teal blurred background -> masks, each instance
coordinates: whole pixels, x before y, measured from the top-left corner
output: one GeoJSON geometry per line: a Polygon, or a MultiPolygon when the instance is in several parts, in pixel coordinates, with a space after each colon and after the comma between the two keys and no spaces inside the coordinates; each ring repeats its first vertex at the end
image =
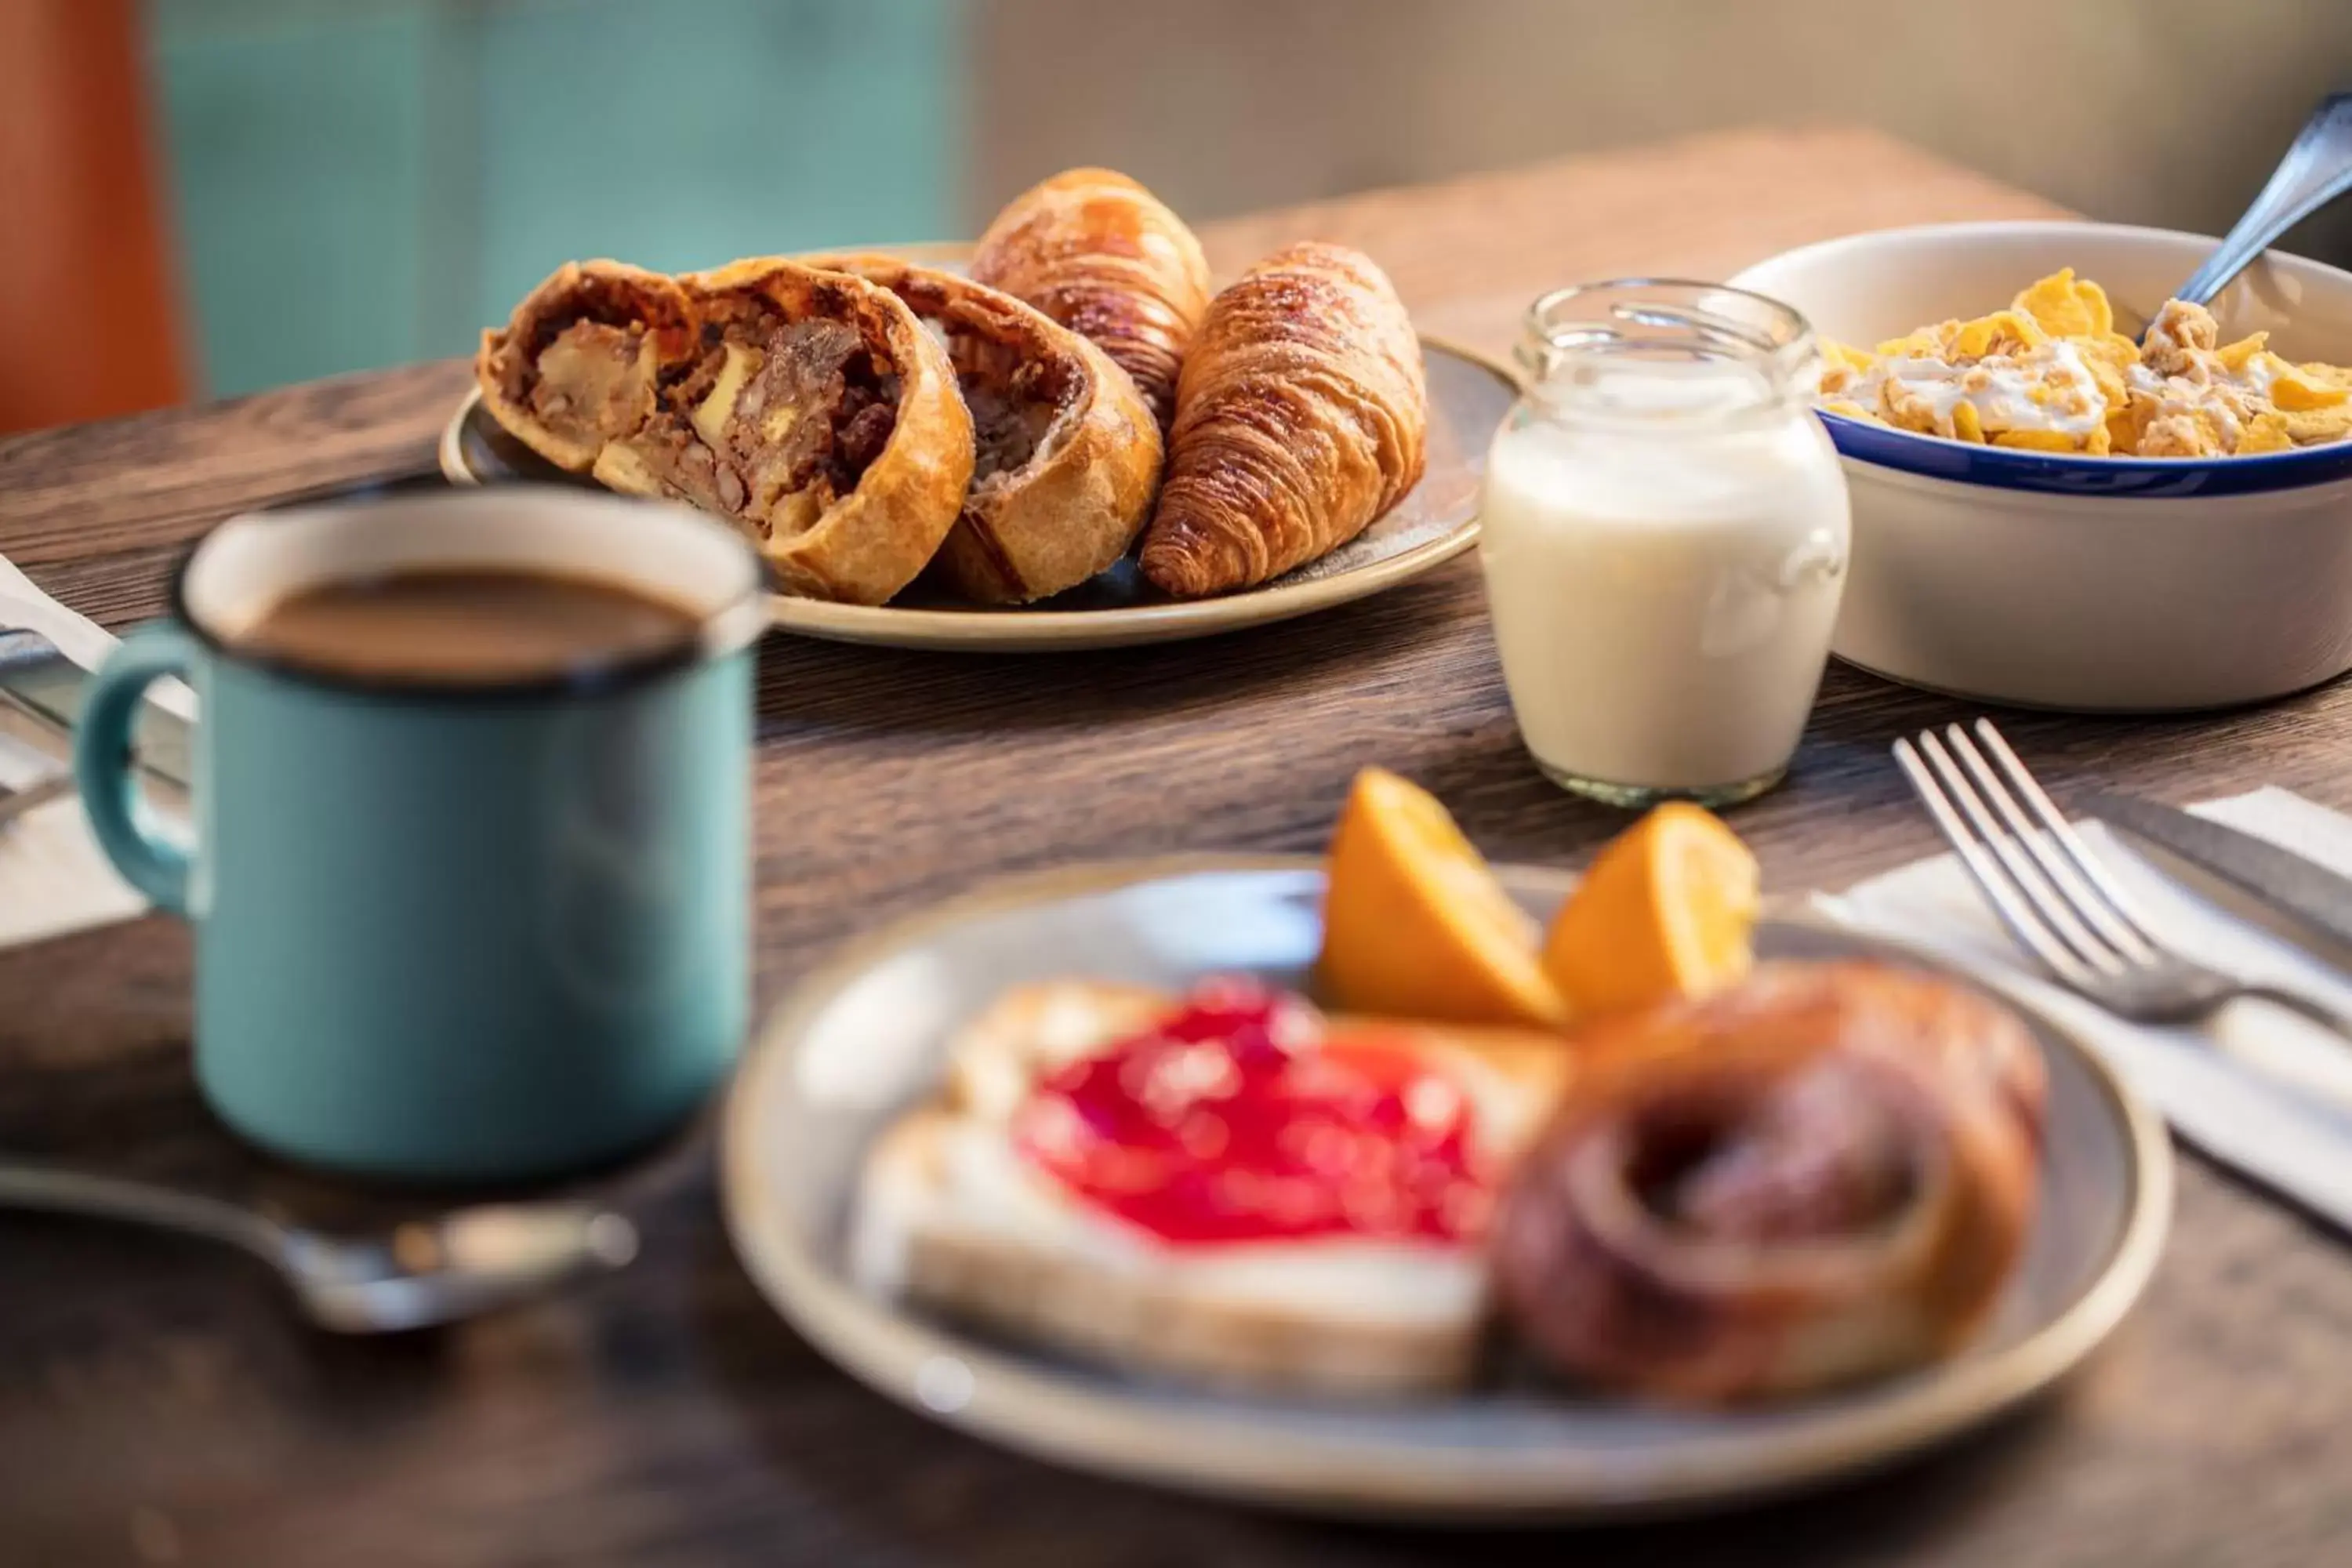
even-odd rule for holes
{"type": "MultiPolygon", "coordinates": [[[[1101,162],[1141,178],[1191,220],[1738,125],[1833,121],[1870,125],[2098,217],[2218,232],[2251,195],[2320,93],[2348,85],[2352,0],[1976,0],[1958,7],[1842,0],[135,0],[166,203],[166,251],[193,363],[188,395],[225,395],[318,375],[460,353],[558,262],[604,253],[667,269],[798,247],[971,236],[1009,195],[1061,166],[1101,162]]],[[[2352,260],[2352,202],[2291,236],[2290,249],[2352,260]]],[[[13,7],[128,6],[133,0],[0,0],[0,24],[13,7]]]]}
{"type": "Polygon", "coordinates": [[[963,123],[962,9],[950,0],[150,0],[149,38],[173,189],[182,280],[205,392],[221,396],[318,375],[468,352],[479,331],[563,259],[603,254],[670,270],[839,242],[930,238],[956,232],[963,123]]]}

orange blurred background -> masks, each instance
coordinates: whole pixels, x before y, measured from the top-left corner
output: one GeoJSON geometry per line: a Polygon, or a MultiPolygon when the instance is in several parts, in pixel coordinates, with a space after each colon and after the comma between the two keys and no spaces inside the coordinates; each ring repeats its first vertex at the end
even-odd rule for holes
{"type": "Polygon", "coordinates": [[[9,349],[0,371],[0,430],[88,419],[174,403],[187,394],[186,355],[166,240],[168,226],[146,89],[139,16],[132,0],[6,0],[0,4],[0,208],[9,214],[5,242],[0,242],[0,339],[9,349]]]}

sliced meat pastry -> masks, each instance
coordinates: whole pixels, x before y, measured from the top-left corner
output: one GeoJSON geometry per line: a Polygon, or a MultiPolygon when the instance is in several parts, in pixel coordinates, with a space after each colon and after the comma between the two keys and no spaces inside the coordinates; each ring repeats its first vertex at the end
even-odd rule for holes
{"type": "Polygon", "coordinates": [[[1198,240],[1179,217],[1139,183],[1115,171],[1078,167],[1049,178],[1013,199],[995,217],[979,241],[971,263],[973,280],[1011,293],[1095,342],[1132,376],[1164,435],[1173,416],[1179,371],[1209,302],[1211,274],[1198,240]]]}
{"type": "Polygon", "coordinates": [[[1095,344],[1008,295],[945,272],[877,255],[810,258],[810,264],[848,271],[889,289],[945,342],[973,428],[976,458],[960,519],[932,563],[932,574],[962,596],[987,603],[1024,603],[1075,587],[1117,563],[1142,527],[1159,481],[1162,452],[1158,426],[1129,377],[1095,344]]]}
{"type": "Polygon", "coordinates": [[[504,330],[485,331],[475,367],[484,405],[501,426],[545,458],[569,472],[587,473],[608,441],[636,431],[653,413],[664,375],[677,374],[694,353],[698,322],[692,304],[673,279],[610,259],[567,263],[525,298],[504,330]]]}
{"type": "Polygon", "coordinates": [[[623,268],[650,313],[625,318],[600,289],[583,293],[570,279],[596,280],[586,269],[566,268],[523,302],[507,331],[487,336],[478,370],[484,385],[512,389],[490,405],[502,423],[552,460],[625,493],[679,499],[730,519],[756,542],[788,593],[865,605],[885,603],[921,572],[954,524],[971,474],[972,433],[944,349],[887,289],[780,259],[756,258],[674,282],[623,268]],[[557,442],[544,444],[509,416],[524,407],[544,426],[549,410],[565,409],[557,442]],[[659,313],[675,303],[681,320],[659,313]]]}

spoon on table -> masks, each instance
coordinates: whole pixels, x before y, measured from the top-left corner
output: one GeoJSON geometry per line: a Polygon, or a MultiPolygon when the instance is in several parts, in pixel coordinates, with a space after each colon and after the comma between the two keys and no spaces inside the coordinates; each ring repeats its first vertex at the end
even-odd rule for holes
{"type": "MultiPolygon", "coordinates": [[[[2172,296],[2189,304],[2208,305],[2248,266],[2294,226],[2352,187],[2352,92],[2333,94],[2322,100],[2277,165],[2265,186],[2207,259],[2172,296]]],[[[2145,338],[2146,325],[2135,337],[2145,338]]]]}
{"type": "Polygon", "coordinates": [[[636,1254],[637,1232],[625,1217],[588,1204],[569,1202],[485,1205],[456,1210],[436,1219],[405,1223],[376,1235],[343,1237],[297,1227],[232,1204],[145,1184],[21,1163],[0,1163],[0,1208],[33,1209],[114,1218],[230,1243],[260,1258],[285,1277],[305,1315],[322,1328],[351,1333],[385,1332],[427,1326],[475,1315],[542,1291],[571,1278],[621,1268],[636,1254]]]}

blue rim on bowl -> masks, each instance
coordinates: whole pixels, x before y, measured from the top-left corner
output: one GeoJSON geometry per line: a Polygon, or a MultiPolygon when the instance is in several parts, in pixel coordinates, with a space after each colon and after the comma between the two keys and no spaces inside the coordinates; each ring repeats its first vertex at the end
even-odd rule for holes
{"type": "Polygon", "coordinates": [[[2209,458],[2148,458],[2060,454],[1978,445],[1896,428],[1825,411],[1817,411],[1842,457],[1917,476],[2008,489],[2083,496],[2221,496],[2304,488],[2352,478],[2352,439],[2286,452],[2209,458]]]}
{"type": "MultiPolygon", "coordinates": [[[[2018,491],[2083,497],[2216,497],[2311,488],[2352,478],[2352,440],[2276,453],[2199,458],[2096,457],[1980,446],[1820,411],[1823,424],[1842,458],[1921,478],[2018,491]]],[[[1796,247],[1740,269],[1728,283],[1787,301],[1824,331],[1820,305],[1843,291],[1835,280],[1840,264],[1855,265],[1866,253],[1880,253],[1867,265],[1902,268],[1909,251],[1990,248],[2008,252],[2000,266],[2026,277],[2067,263],[2112,284],[2100,257],[2147,249],[2170,255],[2184,277],[2219,242],[2210,236],[2143,226],[2063,220],[2020,220],[1918,225],[1846,235],[1796,247]]],[[[2311,258],[2272,250],[2223,296],[2250,287],[2262,296],[2326,298],[2340,307],[2328,312],[2341,337],[2352,325],[2342,301],[2352,293],[2352,272],[2311,258]]],[[[2274,318],[2257,324],[2278,329],[2274,318]]]]}

